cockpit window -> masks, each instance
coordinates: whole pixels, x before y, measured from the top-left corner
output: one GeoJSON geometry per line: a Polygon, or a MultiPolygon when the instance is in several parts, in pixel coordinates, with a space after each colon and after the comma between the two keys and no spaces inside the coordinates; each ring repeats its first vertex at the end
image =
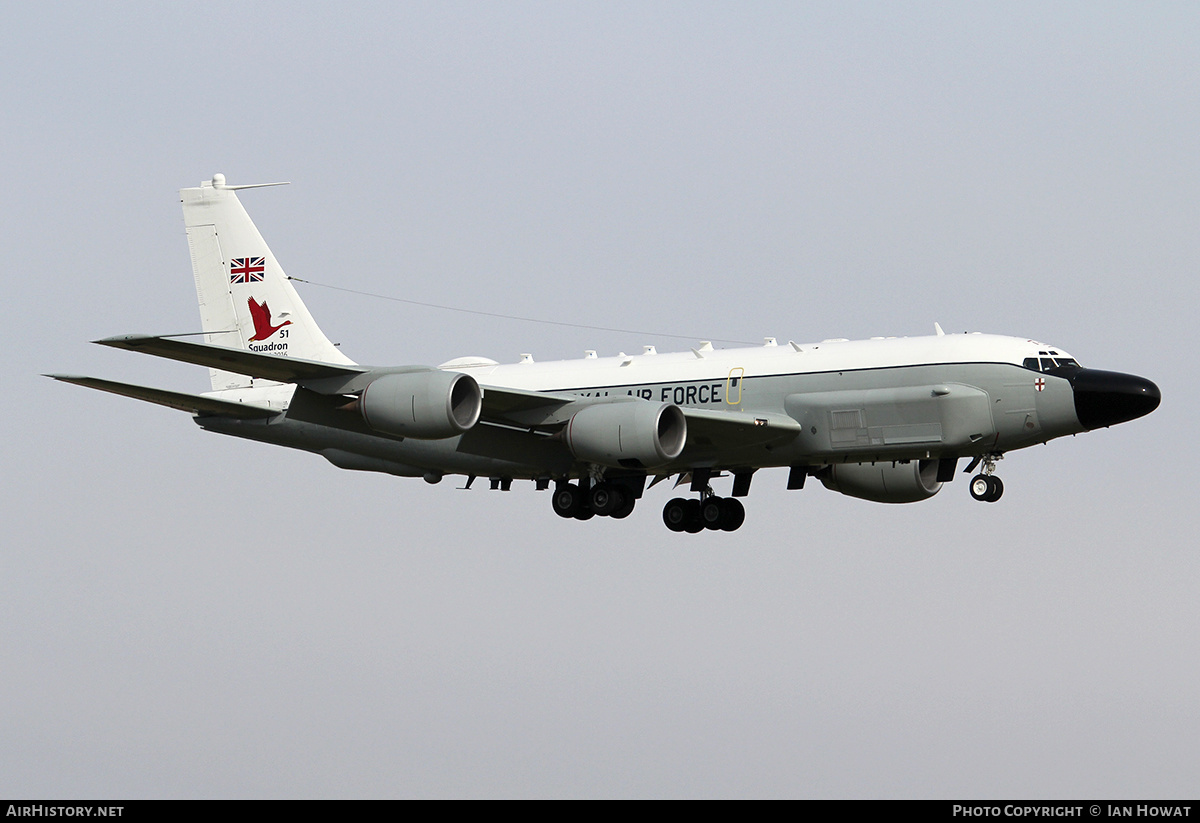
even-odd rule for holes
{"type": "Polygon", "coordinates": [[[1030,357],[1024,359],[1022,365],[1023,367],[1034,371],[1047,372],[1057,368],[1069,367],[1074,368],[1080,368],[1079,364],[1073,358],[1063,357],[1060,356],[1055,358],[1047,357],[1036,358],[1030,357]]]}

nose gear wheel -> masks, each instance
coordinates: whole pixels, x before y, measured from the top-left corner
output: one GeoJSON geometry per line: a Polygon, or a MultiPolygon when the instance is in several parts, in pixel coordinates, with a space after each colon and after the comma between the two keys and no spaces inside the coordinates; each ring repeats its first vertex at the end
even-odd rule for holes
{"type": "Polygon", "coordinates": [[[993,503],[999,500],[1003,493],[1004,485],[1000,478],[994,475],[997,460],[1001,459],[1004,455],[996,453],[984,455],[979,459],[984,465],[981,473],[972,478],[970,485],[970,493],[974,499],[985,502],[993,503]]]}

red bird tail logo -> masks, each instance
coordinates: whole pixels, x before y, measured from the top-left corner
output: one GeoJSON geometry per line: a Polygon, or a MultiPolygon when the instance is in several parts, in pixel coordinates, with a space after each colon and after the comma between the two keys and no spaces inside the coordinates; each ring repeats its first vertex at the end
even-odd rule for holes
{"type": "Polygon", "coordinates": [[[271,313],[266,302],[259,303],[251,296],[248,300],[248,304],[256,335],[250,338],[250,342],[259,341],[264,341],[284,326],[292,324],[290,320],[285,320],[276,326],[271,324],[271,313]]]}

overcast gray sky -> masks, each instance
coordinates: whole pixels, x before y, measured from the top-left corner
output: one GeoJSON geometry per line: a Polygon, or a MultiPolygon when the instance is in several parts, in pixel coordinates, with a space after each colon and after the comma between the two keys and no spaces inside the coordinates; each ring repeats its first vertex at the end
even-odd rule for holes
{"type": "Polygon", "coordinates": [[[59,797],[523,796],[1194,797],[1200,794],[1199,610],[1195,334],[1200,204],[1200,8],[1190,3],[436,3],[413,4],[9,4],[0,37],[0,147],[3,151],[4,459],[0,564],[0,795],[59,797]],[[689,345],[666,336],[795,340],[977,330],[1034,337],[1067,349],[1087,366],[1143,374],[1159,383],[1165,401],[1150,418],[1007,456],[1000,504],[976,504],[960,478],[927,503],[885,507],[810,487],[787,493],[785,471],[760,471],[737,534],[674,535],[661,525],[661,486],[626,520],[561,521],[528,482],[506,494],[340,471],[310,455],[203,433],[181,413],[52,382],[38,374],[69,371],[199,392],[208,388],[206,371],[87,344],[108,334],[192,332],[200,325],[176,190],[223,172],[233,184],[291,179],[293,186],[244,193],[242,199],[289,274],[340,287],[474,309],[648,332],[629,335],[488,319],[302,286],[310,310],[349,356],[370,364],[437,363],[458,355],[553,358],[689,345]]]}

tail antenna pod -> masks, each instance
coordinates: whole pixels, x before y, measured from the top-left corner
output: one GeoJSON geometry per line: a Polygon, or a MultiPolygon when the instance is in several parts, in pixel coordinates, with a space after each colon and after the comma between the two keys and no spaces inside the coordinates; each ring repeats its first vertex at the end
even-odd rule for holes
{"type": "Polygon", "coordinates": [[[286,185],[290,184],[290,181],[253,184],[231,185],[227,185],[225,175],[217,172],[210,181],[203,181],[200,187],[208,187],[235,191],[256,188],[286,185]]]}

